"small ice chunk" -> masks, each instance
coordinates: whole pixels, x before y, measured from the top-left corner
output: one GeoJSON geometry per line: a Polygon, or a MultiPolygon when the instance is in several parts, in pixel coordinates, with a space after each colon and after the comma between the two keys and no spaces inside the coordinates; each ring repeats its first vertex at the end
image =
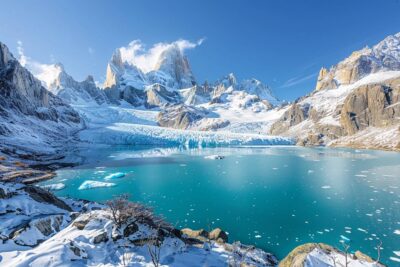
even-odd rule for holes
{"type": "Polygon", "coordinates": [[[324,189],[329,189],[332,187],[329,185],[325,185],[320,188],[324,189]]]}
{"type": "Polygon", "coordinates": [[[65,184],[61,183],[57,183],[55,184],[51,184],[40,186],[44,189],[49,190],[60,190],[64,188],[65,188],[65,184]]]}
{"type": "Polygon", "coordinates": [[[390,257],[390,260],[397,262],[400,262],[400,258],[392,257],[390,257]]]}
{"type": "Polygon", "coordinates": [[[400,230],[396,230],[395,229],[394,234],[400,235],[400,230]]]}
{"type": "Polygon", "coordinates": [[[351,241],[350,240],[350,239],[343,235],[340,235],[341,239],[347,242],[351,241]]]}
{"type": "Polygon", "coordinates": [[[393,252],[396,256],[400,256],[400,251],[393,251],[393,252]]]}
{"type": "Polygon", "coordinates": [[[224,159],[224,156],[220,155],[208,155],[210,156],[206,156],[203,158],[208,159],[217,160],[224,159]]]}
{"type": "Polygon", "coordinates": [[[362,174],[358,174],[353,176],[360,177],[367,177],[367,176],[362,174]]]}
{"type": "Polygon", "coordinates": [[[361,228],[357,228],[357,230],[362,232],[367,233],[367,230],[361,228]]]}
{"type": "Polygon", "coordinates": [[[114,183],[100,182],[101,181],[86,180],[79,186],[78,190],[84,190],[93,188],[106,187],[111,187],[116,185],[114,183]]]}
{"type": "Polygon", "coordinates": [[[255,235],[256,240],[257,239],[259,239],[263,236],[259,235],[255,235]]]}
{"type": "Polygon", "coordinates": [[[115,173],[113,173],[109,175],[108,175],[103,179],[107,180],[110,180],[124,177],[125,175],[125,173],[119,172],[115,173]]]}

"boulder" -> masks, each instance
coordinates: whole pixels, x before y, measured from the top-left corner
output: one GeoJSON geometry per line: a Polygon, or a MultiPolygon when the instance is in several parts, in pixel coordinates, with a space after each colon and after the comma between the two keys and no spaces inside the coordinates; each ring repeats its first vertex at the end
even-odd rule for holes
{"type": "Polygon", "coordinates": [[[80,221],[75,221],[71,224],[76,227],[80,230],[83,230],[85,227],[89,222],[89,220],[78,220],[80,221]]]}
{"type": "Polygon", "coordinates": [[[223,230],[219,228],[215,228],[215,229],[211,231],[208,235],[208,237],[210,240],[214,240],[220,243],[223,243],[228,242],[228,235],[223,230]]]}
{"type": "Polygon", "coordinates": [[[360,251],[357,250],[354,254],[354,257],[357,259],[367,262],[371,263],[375,262],[372,258],[365,254],[360,251]]]}
{"type": "Polygon", "coordinates": [[[196,239],[203,242],[207,241],[209,233],[203,229],[197,230],[193,230],[189,228],[185,228],[181,230],[182,234],[187,236],[189,238],[196,239]]]}
{"type": "Polygon", "coordinates": [[[8,195],[3,188],[0,188],[0,199],[4,199],[8,198],[8,195]]]}
{"type": "Polygon", "coordinates": [[[107,242],[109,240],[106,232],[104,232],[102,233],[97,235],[93,238],[93,242],[94,244],[98,244],[103,242],[107,242]]]}
{"type": "Polygon", "coordinates": [[[308,244],[304,244],[297,247],[293,250],[279,263],[279,267],[303,267],[306,259],[307,255],[316,248],[327,252],[336,251],[338,251],[337,250],[330,246],[320,243],[306,243],[308,244]]]}
{"type": "Polygon", "coordinates": [[[127,225],[124,230],[123,233],[124,237],[127,237],[134,233],[138,231],[139,229],[138,225],[136,223],[132,223],[128,225],[127,225]]]}

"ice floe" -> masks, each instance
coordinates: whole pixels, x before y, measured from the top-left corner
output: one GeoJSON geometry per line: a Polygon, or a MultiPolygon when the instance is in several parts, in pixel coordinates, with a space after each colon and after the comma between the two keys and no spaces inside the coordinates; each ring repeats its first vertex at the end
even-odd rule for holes
{"type": "Polygon", "coordinates": [[[57,183],[55,184],[51,184],[40,186],[44,189],[49,190],[60,190],[65,188],[65,184],[61,183],[57,183]]]}
{"type": "Polygon", "coordinates": [[[224,159],[225,157],[221,155],[210,155],[203,157],[206,159],[210,159],[215,160],[224,159]]]}
{"type": "Polygon", "coordinates": [[[106,180],[110,180],[124,177],[125,175],[125,173],[121,172],[115,172],[117,173],[113,173],[108,175],[104,178],[106,180]]]}
{"type": "Polygon", "coordinates": [[[86,180],[79,186],[78,190],[83,190],[95,188],[106,187],[111,187],[116,185],[113,183],[103,182],[90,180],[86,180]]]}

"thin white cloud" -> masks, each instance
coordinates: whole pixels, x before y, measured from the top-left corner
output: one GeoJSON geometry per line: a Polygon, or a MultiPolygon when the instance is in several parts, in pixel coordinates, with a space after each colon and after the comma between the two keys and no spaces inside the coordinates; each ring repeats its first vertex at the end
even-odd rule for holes
{"type": "Polygon", "coordinates": [[[92,55],[96,52],[95,51],[92,47],[88,47],[88,53],[92,55]]]}
{"type": "Polygon", "coordinates": [[[55,64],[43,64],[33,60],[29,57],[25,55],[22,41],[17,41],[17,49],[19,57],[18,59],[21,65],[26,68],[38,79],[39,79],[46,88],[49,88],[54,81],[62,70],[62,66],[55,64]]]}
{"type": "Polygon", "coordinates": [[[158,58],[164,51],[172,46],[178,46],[181,52],[184,53],[185,50],[192,49],[200,45],[204,42],[205,38],[203,38],[194,43],[187,40],[181,39],[171,43],[158,43],[153,45],[150,49],[146,49],[144,44],[139,40],[135,40],[129,43],[128,46],[119,48],[121,55],[122,62],[123,61],[136,66],[144,72],[146,73],[154,69],[157,63],[158,58]]]}
{"type": "Polygon", "coordinates": [[[299,76],[289,79],[285,82],[284,83],[281,87],[281,88],[285,88],[292,87],[292,86],[300,84],[317,76],[317,73],[315,73],[305,76],[303,76],[299,77],[299,76]]]}

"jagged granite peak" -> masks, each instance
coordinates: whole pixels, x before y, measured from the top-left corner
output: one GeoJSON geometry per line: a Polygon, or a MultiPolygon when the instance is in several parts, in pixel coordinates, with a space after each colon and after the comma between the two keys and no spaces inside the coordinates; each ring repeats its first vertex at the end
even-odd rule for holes
{"type": "Polygon", "coordinates": [[[135,87],[137,89],[143,89],[148,84],[147,79],[142,71],[136,66],[122,60],[120,49],[116,49],[111,58],[107,66],[106,75],[106,79],[104,83],[104,89],[110,88],[117,87],[122,91],[126,85],[135,87]]]}
{"type": "Polygon", "coordinates": [[[0,68],[2,69],[7,65],[9,61],[15,60],[15,59],[10,52],[7,46],[4,44],[0,42],[0,68]]]}
{"type": "Polygon", "coordinates": [[[173,83],[166,86],[179,89],[191,87],[196,84],[196,81],[193,74],[189,64],[188,58],[184,55],[180,47],[175,43],[169,45],[169,47],[162,52],[159,57],[155,66],[154,71],[161,71],[171,76],[173,83]]]}
{"type": "Polygon", "coordinates": [[[316,90],[335,89],[340,85],[352,84],[369,74],[381,71],[400,70],[400,33],[389,36],[371,48],[367,47],[354,52],[347,58],[332,67],[328,70],[324,68],[321,69],[317,80],[316,90]]]}
{"type": "Polygon", "coordinates": [[[54,96],[44,88],[43,88],[40,81],[35,78],[32,74],[23,67],[19,63],[10,52],[6,45],[0,43],[0,78],[2,82],[1,93],[15,103],[10,103],[9,108],[17,108],[25,114],[32,114],[32,110],[39,106],[43,106],[50,107],[50,99],[54,96]],[[22,105],[27,103],[27,106],[22,105]]]}
{"type": "Polygon", "coordinates": [[[215,84],[216,87],[223,85],[226,89],[227,88],[231,86],[236,87],[237,85],[237,80],[235,75],[233,74],[235,73],[229,73],[229,74],[218,80],[215,84]]]}
{"type": "Polygon", "coordinates": [[[86,82],[90,83],[94,83],[95,85],[95,81],[93,76],[92,75],[88,75],[85,80],[86,82]]]}
{"type": "Polygon", "coordinates": [[[214,84],[214,88],[212,94],[213,102],[221,102],[224,94],[230,94],[237,91],[242,91],[249,95],[257,96],[260,100],[264,101],[269,106],[276,106],[281,103],[273,94],[269,87],[258,80],[253,78],[244,80],[239,83],[236,77],[233,73],[231,73],[219,80],[214,84]]]}
{"type": "Polygon", "coordinates": [[[268,101],[271,105],[275,106],[280,104],[280,102],[273,94],[271,90],[268,86],[264,84],[260,81],[256,79],[252,78],[253,79],[243,80],[240,85],[240,89],[247,92],[247,93],[258,96],[261,100],[263,100],[268,101]]]}
{"type": "Polygon", "coordinates": [[[54,68],[58,70],[58,73],[54,80],[48,86],[48,90],[61,98],[65,101],[70,104],[77,103],[87,103],[95,101],[97,104],[110,103],[104,91],[97,87],[95,83],[94,79],[92,75],[88,75],[84,81],[80,82],[76,81],[72,76],[67,73],[64,67],[61,63],[56,63],[58,64],[54,64],[54,68]]]}

